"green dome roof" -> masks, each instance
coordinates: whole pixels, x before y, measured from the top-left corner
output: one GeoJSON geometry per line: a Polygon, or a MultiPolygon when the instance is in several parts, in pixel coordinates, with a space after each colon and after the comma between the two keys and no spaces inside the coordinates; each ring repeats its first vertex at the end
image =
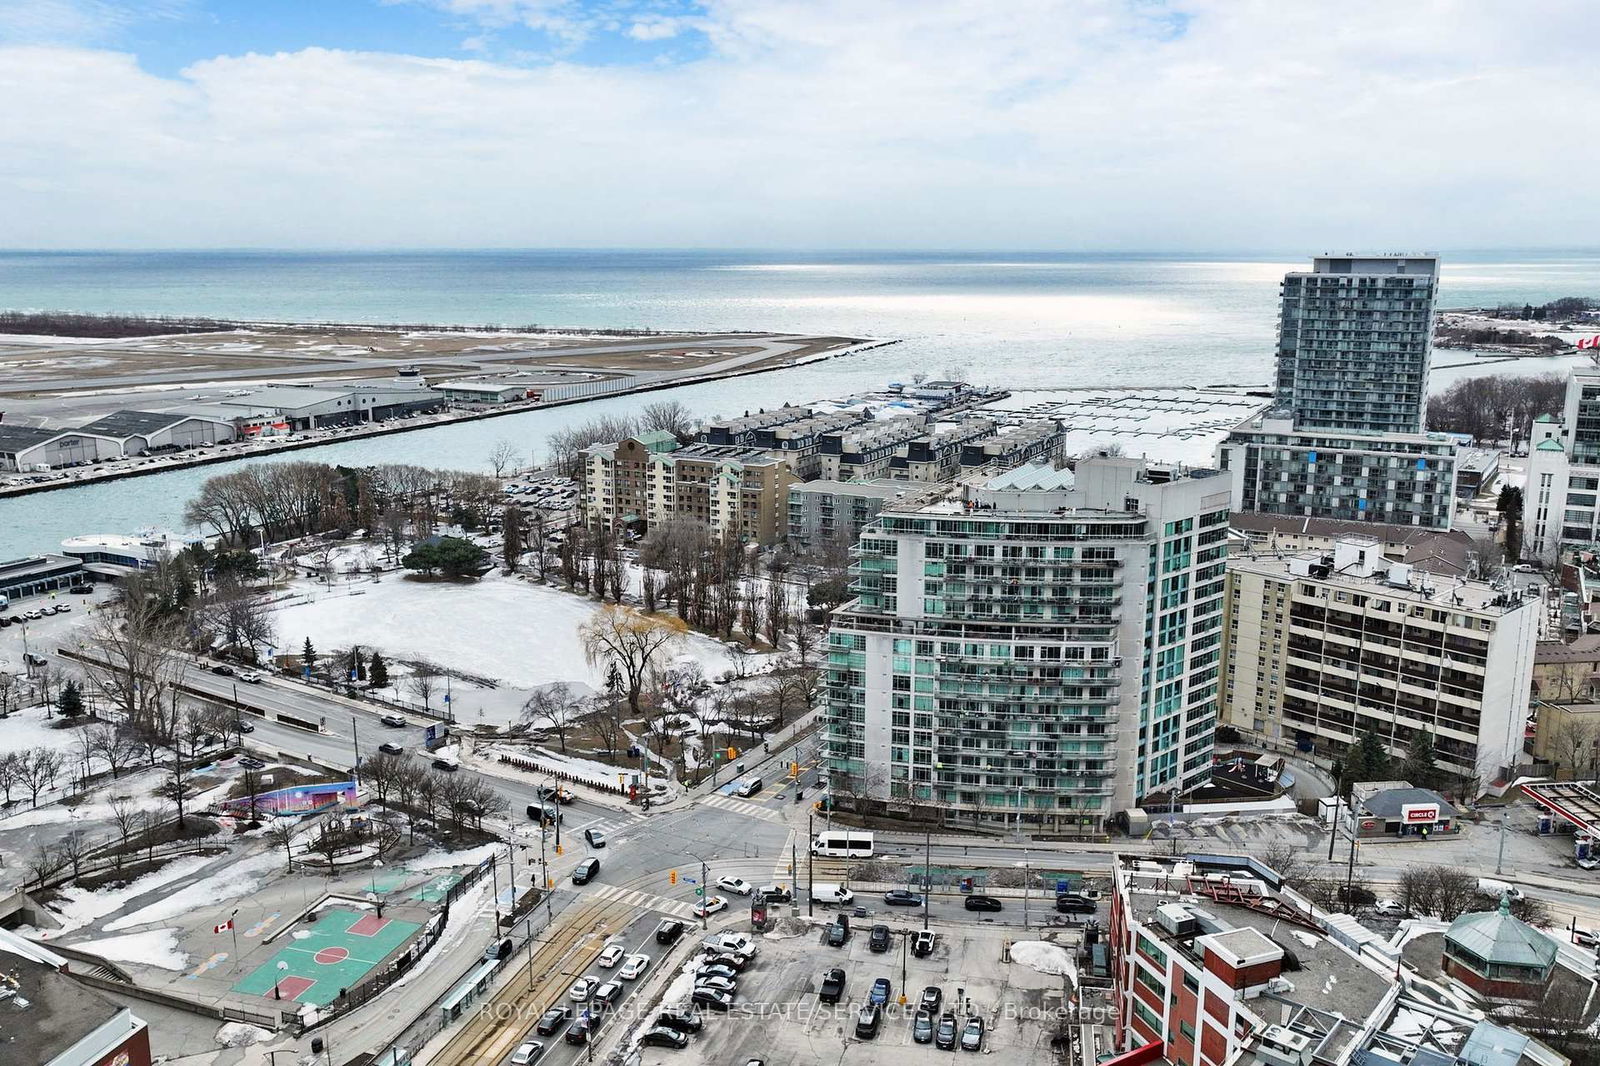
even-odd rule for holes
{"type": "Polygon", "coordinates": [[[1552,939],[1511,915],[1508,898],[1502,898],[1500,907],[1495,911],[1464,914],[1453,921],[1445,934],[1447,943],[1456,945],[1464,951],[1489,963],[1546,969],[1553,965],[1559,948],[1552,939]]]}

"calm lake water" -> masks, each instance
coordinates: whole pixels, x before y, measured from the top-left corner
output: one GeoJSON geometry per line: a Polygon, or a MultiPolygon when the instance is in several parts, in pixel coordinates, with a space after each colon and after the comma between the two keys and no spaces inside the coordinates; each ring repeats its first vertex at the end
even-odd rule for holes
{"type": "MultiPolygon", "coordinates": [[[[1271,373],[1278,280],[1310,256],[1116,256],[1027,253],[772,253],[585,251],[429,253],[0,253],[0,307],[206,316],[280,321],[407,322],[685,330],[760,330],[897,338],[903,343],[844,359],[728,381],[304,450],[275,457],[361,463],[391,461],[487,470],[486,455],[497,440],[509,436],[533,454],[555,428],[602,411],[676,397],[700,414],[725,414],[879,386],[920,371],[1009,386],[1261,384],[1271,373]]],[[[67,535],[180,525],[183,505],[215,465],[0,502],[0,559],[55,549],[67,535]]],[[[1534,300],[1600,291],[1600,253],[1502,253],[1444,253],[1442,306],[1534,300]]],[[[1460,373],[1440,372],[1436,385],[1460,373]]],[[[1448,352],[1435,362],[1462,361],[1448,352]]]]}

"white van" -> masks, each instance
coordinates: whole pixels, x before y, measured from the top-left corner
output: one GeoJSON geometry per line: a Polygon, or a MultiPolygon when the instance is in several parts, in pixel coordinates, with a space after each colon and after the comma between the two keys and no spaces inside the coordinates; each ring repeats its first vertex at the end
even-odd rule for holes
{"type": "Polygon", "coordinates": [[[1522,900],[1525,894],[1518,888],[1508,882],[1492,878],[1480,877],[1477,882],[1479,891],[1492,896],[1497,900],[1504,896],[1508,896],[1513,900],[1522,900]]]}
{"type": "Polygon", "coordinates": [[[740,781],[736,787],[736,795],[743,798],[749,798],[762,790],[763,782],[760,777],[752,777],[740,781]]]}
{"type": "Polygon", "coordinates": [[[842,885],[834,883],[817,883],[812,888],[812,899],[817,903],[847,905],[852,903],[855,897],[849,889],[842,885]]]}

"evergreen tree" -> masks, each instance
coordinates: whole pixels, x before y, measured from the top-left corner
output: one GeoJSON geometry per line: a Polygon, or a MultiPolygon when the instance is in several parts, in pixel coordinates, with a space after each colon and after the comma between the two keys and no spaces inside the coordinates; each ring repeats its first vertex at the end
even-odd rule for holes
{"type": "Polygon", "coordinates": [[[503,560],[505,568],[512,571],[516,570],[519,559],[526,547],[526,536],[524,530],[523,516],[520,508],[509,504],[504,510],[502,520],[503,552],[503,560]]]}
{"type": "Polygon", "coordinates": [[[382,659],[380,654],[375,650],[371,656],[368,668],[368,678],[372,687],[377,688],[387,687],[389,683],[386,664],[382,659]]]}
{"type": "Polygon", "coordinates": [[[1400,768],[1402,776],[1416,786],[1422,788],[1433,788],[1438,784],[1440,775],[1435,760],[1435,742],[1432,734],[1424,730],[1418,730],[1412,734],[1400,768]]]}
{"type": "Polygon", "coordinates": [[[1375,731],[1368,729],[1347,752],[1346,761],[1347,780],[1350,785],[1360,782],[1383,780],[1387,778],[1389,767],[1389,756],[1383,741],[1375,731]]]}
{"type": "Polygon", "coordinates": [[[317,660],[317,655],[312,642],[308,635],[304,641],[301,658],[303,667],[310,669],[315,667],[317,660]]]}
{"type": "Polygon", "coordinates": [[[60,693],[58,708],[63,717],[71,719],[84,714],[84,706],[81,689],[77,682],[69,679],[62,688],[60,693]]]}

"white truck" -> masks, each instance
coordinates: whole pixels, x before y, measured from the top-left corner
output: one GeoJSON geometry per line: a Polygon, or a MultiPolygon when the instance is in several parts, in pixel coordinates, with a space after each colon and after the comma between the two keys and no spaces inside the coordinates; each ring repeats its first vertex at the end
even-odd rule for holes
{"type": "Polygon", "coordinates": [[[816,883],[811,890],[813,900],[818,903],[827,904],[848,905],[854,901],[854,893],[844,886],[836,883],[816,883]]]}

